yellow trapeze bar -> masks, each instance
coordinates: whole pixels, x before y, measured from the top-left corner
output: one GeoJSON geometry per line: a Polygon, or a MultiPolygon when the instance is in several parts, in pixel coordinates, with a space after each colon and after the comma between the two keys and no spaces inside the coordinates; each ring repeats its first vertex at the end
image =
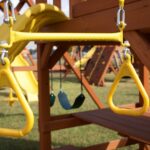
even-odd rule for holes
{"type": "MultiPolygon", "coordinates": [[[[23,94],[14,77],[10,69],[10,63],[8,58],[4,58],[5,64],[5,65],[0,64],[0,77],[2,81],[3,79],[8,81],[9,87],[10,87],[15,91],[17,98],[18,96],[18,100],[20,103],[22,108],[25,113],[26,118],[26,122],[25,126],[21,129],[2,128],[0,128],[0,136],[5,136],[16,137],[20,137],[24,136],[30,132],[33,127],[34,123],[34,116],[32,111],[23,94]]],[[[5,86],[5,83],[2,85],[5,86]]]]}
{"type": "MultiPolygon", "coordinates": [[[[122,44],[123,44],[123,33],[122,31],[114,33],[39,33],[23,32],[13,31],[12,28],[12,24],[14,23],[11,23],[10,26],[10,35],[9,44],[0,44],[1,49],[2,48],[6,48],[7,49],[12,47],[13,43],[23,41],[36,41],[40,40],[47,41],[55,42],[68,41],[78,41],[76,42],[85,41],[99,41],[114,42],[118,42],[122,44]]],[[[13,19],[11,17],[10,20],[12,20],[13,19]]],[[[14,21],[10,21],[12,22],[14,21]]]]}
{"type": "Polygon", "coordinates": [[[128,115],[133,116],[137,116],[141,115],[147,111],[149,107],[149,98],[139,78],[131,62],[131,57],[128,53],[127,56],[127,57],[128,58],[124,59],[124,61],[113,83],[109,92],[107,101],[112,111],[118,114],[128,115]],[[129,77],[133,78],[134,82],[135,82],[138,89],[143,98],[143,106],[141,107],[131,109],[121,108],[115,105],[113,101],[113,96],[116,90],[117,86],[119,82],[123,76],[131,76],[129,77]]]}
{"type": "Polygon", "coordinates": [[[13,40],[14,42],[23,41],[34,41],[39,40],[50,41],[54,42],[55,41],[86,41],[105,41],[120,42],[121,44],[123,36],[122,32],[112,33],[33,33],[21,32],[17,32],[13,31],[13,35],[14,39],[13,40]]]}

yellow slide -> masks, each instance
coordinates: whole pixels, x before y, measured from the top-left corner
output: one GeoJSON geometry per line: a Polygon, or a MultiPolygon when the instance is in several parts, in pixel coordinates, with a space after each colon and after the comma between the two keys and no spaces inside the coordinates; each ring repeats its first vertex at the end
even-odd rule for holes
{"type": "MultiPolygon", "coordinates": [[[[33,76],[32,72],[15,72],[13,75],[10,67],[10,63],[11,61],[12,65],[23,66],[21,65],[26,66],[30,65],[26,63],[20,55],[16,57],[24,48],[28,42],[19,42],[14,44],[13,44],[9,50],[8,51],[8,58],[3,58],[3,59],[5,63],[4,65],[0,64],[0,78],[1,76],[0,84],[0,88],[7,87],[12,88],[16,95],[26,116],[26,122],[24,126],[20,129],[6,128],[0,128],[0,136],[20,137],[24,136],[30,132],[33,127],[34,123],[34,118],[33,113],[25,98],[20,89],[20,87],[25,91],[23,92],[26,92],[28,99],[35,97],[30,94],[27,94],[32,91],[34,94],[37,93],[37,82],[33,76]],[[19,88],[18,83],[20,86],[19,88]],[[16,78],[13,77],[15,76],[16,78]],[[15,81],[17,80],[18,82],[15,81]]],[[[15,24],[13,28],[13,29],[18,31],[33,32],[38,32],[43,26],[66,20],[67,18],[57,7],[53,7],[53,6],[43,4],[39,4],[34,6],[26,11],[26,13],[21,16],[18,16],[15,24]]],[[[0,41],[5,41],[9,42],[9,30],[8,25],[4,24],[0,27],[0,41]]],[[[0,51],[2,50],[1,48],[0,51]]]]}
{"type": "MultiPolygon", "coordinates": [[[[13,30],[25,32],[37,32],[44,26],[53,24],[67,20],[69,19],[64,15],[65,14],[56,7],[51,5],[40,3],[42,4],[35,5],[27,10],[24,14],[16,17],[17,20],[13,26],[13,30]]],[[[20,41],[22,42],[17,42],[13,44],[9,50],[8,55],[9,60],[12,62],[15,58],[25,47],[28,43],[28,41],[20,41]]],[[[0,40],[9,42],[10,33],[9,32],[9,25],[5,24],[4,23],[1,27],[0,25],[0,40]]]]}
{"type": "Polygon", "coordinates": [[[91,48],[86,54],[86,55],[81,58],[81,60],[78,60],[77,63],[76,61],[74,66],[79,68],[81,63],[81,66],[86,64],[90,58],[92,58],[93,55],[96,50],[97,47],[95,46],[91,48]]]}
{"type": "MultiPolygon", "coordinates": [[[[16,79],[16,80],[21,88],[24,92],[27,97],[27,99],[29,102],[33,101],[37,101],[38,99],[38,84],[36,79],[32,71],[16,71],[15,70],[14,75],[16,79]]],[[[22,54],[18,55],[12,63],[11,66],[15,66],[13,67],[18,66],[18,67],[25,66],[29,66],[28,62],[24,59],[22,55],[20,55],[22,54]]]]}
{"type": "MultiPolygon", "coordinates": [[[[15,18],[18,18],[13,27],[13,30],[25,32],[38,32],[43,26],[53,24],[64,21],[68,19],[64,14],[64,13],[60,11],[57,7],[51,5],[43,4],[37,4],[39,5],[35,5],[27,10],[23,15],[19,15],[15,18]]],[[[38,99],[38,89],[37,82],[34,76],[32,71],[18,71],[14,73],[14,75],[18,83],[23,90],[27,97],[28,101],[34,101],[38,99]]],[[[24,58],[23,59],[21,55],[18,55],[25,47],[28,43],[28,41],[22,41],[24,42],[19,42],[12,45],[8,52],[8,57],[13,66],[29,66],[29,65],[24,58]]],[[[8,41],[9,43],[9,37],[10,35],[9,30],[9,26],[8,24],[4,24],[0,26],[0,41],[8,41]]],[[[0,83],[0,88],[4,87],[2,86],[4,85],[0,83]]]]}

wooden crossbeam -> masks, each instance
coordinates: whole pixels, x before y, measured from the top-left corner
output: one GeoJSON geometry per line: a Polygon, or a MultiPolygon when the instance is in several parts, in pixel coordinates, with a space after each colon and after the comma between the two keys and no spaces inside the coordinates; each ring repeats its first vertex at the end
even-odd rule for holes
{"type": "MultiPolygon", "coordinates": [[[[66,21],[65,22],[49,26],[49,31],[58,31],[63,32],[67,31],[78,32],[114,32],[117,30],[116,23],[116,12],[118,7],[116,7],[114,8],[102,11],[97,11],[93,13],[66,21]]],[[[128,4],[125,6],[126,14],[126,20],[127,26],[126,31],[133,30],[141,30],[150,28],[150,22],[148,18],[149,18],[150,14],[150,4],[149,0],[139,0],[141,1],[136,1],[136,3],[132,3],[128,4]]],[[[114,2],[114,0],[109,0],[112,1],[114,2]]],[[[97,4],[96,2],[95,5],[97,4]]]]}
{"type": "MultiPolygon", "coordinates": [[[[114,0],[116,1],[112,0],[100,0],[102,1],[96,0],[85,0],[87,1],[83,1],[74,6],[73,11],[74,9],[73,14],[73,16],[74,18],[84,16],[88,14],[96,13],[98,11],[104,11],[110,9],[114,9],[112,8],[118,7],[118,1],[114,0]]],[[[137,2],[137,0],[126,0],[125,3],[125,5],[135,2],[137,2]]]]}

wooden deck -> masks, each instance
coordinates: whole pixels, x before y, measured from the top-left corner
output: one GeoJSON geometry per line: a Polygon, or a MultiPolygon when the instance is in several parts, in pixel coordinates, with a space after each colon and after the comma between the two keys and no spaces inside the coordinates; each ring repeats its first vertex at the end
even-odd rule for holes
{"type": "Polygon", "coordinates": [[[138,117],[134,117],[128,116],[118,115],[112,112],[112,111],[108,109],[104,109],[102,110],[98,110],[86,112],[83,112],[75,114],[75,117],[77,117],[85,121],[86,121],[103,126],[116,131],[123,135],[135,140],[139,142],[142,142],[146,144],[150,144],[150,112],[146,114],[143,116],[138,117]]]}

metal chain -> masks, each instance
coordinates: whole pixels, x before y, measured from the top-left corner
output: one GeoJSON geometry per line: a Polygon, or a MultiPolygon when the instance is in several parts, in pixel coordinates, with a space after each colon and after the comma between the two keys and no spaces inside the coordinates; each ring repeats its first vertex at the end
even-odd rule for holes
{"type": "Polygon", "coordinates": [[[83,80],[82,67],[81,61],[82,53],[82,49],[80,47],[79,52],[79,57],[80,61],[79,59],[80,63],[80,82],[81,90],[81,94],[83,94],[83,80]]]}

